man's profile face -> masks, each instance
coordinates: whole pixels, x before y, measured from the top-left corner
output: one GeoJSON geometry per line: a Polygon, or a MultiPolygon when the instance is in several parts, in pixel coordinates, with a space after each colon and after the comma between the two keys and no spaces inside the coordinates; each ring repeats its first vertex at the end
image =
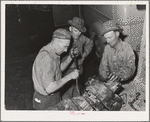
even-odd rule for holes
{"type": "Polygon", "coordinates": [[[119,32],[109,31],[111,32],[106,32],[108,33],[104,34],[104,37],[109,45],[112,47],[115,47],[117,45],[118,41],[118,34],[117,33],[119,32]]]}
{"type": "Polygon", "coordinates": [[[58,51],[57,54],[60,55],[65,52],[67,52],[68,46],[69,48],[70,40],[66,39],[59,39],[59,41],[57,47],[56,47],[58,51]]]}
{"type": "Polygon", "coordinates": [[[81,34],[81,32],[76,28],[72,26],[71,27],[71,32],[72,36],[74,39],[78,39],[81,34]]]}

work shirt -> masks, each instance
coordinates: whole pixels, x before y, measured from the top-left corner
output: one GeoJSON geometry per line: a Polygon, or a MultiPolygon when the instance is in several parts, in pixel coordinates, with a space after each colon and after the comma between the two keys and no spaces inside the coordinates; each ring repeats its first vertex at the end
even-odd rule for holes
{"type": "MultiPolygon", "coordinates": [[[[81,60],[84,60],[88,55],[91,51],[93,46],[93,40],[91,40],[85,36],[83,35],[81,35],[77,41],[73,43],[73,46],[77,47],[81,54],[81,56],[78,61],[78,64],[79,66],[82,65],[83,61],[81,60]]],[[[74,67],[76,65],[74,64],[70,67],[74,67]]]]}
{"type": "MultiPolygon", "coordinates": [[[[85,36],[84,35],[80,35],[79,39],[78,40],[77,39],[75,43],[73,40],[73,44],[72,42],[71,47],[75,46],[76,47],[77,47],[80,52],[81,55],[77,57],[77,60],[78,66],[81,66],[83,62],[83,61],[88,55],[91,51],[93,47],[93,40],[91,40],[85,36]]],[[[72,62],[72,65],[71,63],[70,68],[74,69],[76,67],[74,62],[72,62]]],[[[62,63],[67,57],[66,55],[62,60],[62,63]]]]}
{"type": "Polygon", "coordinates": [[[44,95],[48,95],[48,94],[45,89],[50,83],[61,79],[62,75],[62,73],[60,67],[60,56],[59,56],[55,53],[51,44],[49,44],[45,46],[41,49],[34,62],[32,72],[32,76],[34,84],[35,91],[36,91],[41,94],[44,95]]]}
{"type": "Polygon", "coordinates": [[[99,68],[99,72],[100,76],[106,80],[109,74],[112,73],[113,73],[118,76],[124,81],[127,80],[132,77],[135,71],[135,55],[132,48],[130,47],[128,43],[124,42],[120,39],[118,47],[118,49],[116,50],[109,45],[106,45],[104,51],[103,55],[99,68]]]}

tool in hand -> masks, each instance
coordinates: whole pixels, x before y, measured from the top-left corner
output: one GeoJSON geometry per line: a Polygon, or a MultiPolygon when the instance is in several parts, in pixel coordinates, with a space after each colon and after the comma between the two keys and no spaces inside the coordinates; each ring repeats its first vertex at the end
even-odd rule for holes
{"type": "MultiPolygon", "coordinates": [[[[74,60],[75,68],[79,70],[78,64],[77,61],[77,56],[74,52],[74,58],[73,56],[74,60]]],[[[81,93],[79,89],[78,80],[79,76],[77,79],[76,77],[76,87],[77,91],[81,96],[81,93]]],[[[74,46],[73,48],[75,49],[77,47],[74,46]]]]}
{"type": "MultiPolygon", "coordinates": [[[[79,88],[78,82],[78,78],[80,77],[76,78],[76,88],[79,94],[81,95],[79,88]]],[[[80,69],[78,67],[76,56],[74,56],[74,61],[76,69],[80,69]]]]}

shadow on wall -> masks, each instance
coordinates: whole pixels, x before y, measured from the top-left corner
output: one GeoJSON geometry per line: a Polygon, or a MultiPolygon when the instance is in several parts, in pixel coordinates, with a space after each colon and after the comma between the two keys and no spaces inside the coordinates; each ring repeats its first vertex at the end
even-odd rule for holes
{"type": "Polygon", "coordinates": [[[123,42],[124,40],[125,42],[125,38],[126,38],[129,36],[122,33],[121,32],[119,38],[121,38],[123,42]]]}

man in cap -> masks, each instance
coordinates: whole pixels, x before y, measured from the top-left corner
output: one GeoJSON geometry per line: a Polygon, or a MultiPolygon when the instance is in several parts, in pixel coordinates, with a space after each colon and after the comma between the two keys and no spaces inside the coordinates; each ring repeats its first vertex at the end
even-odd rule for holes
{"type": "Polygon", "coordinates": [[[112,20],[103,23],[103,31],[102,35],[106,40],[107,44],[105,47],[103,55],[99,68],[99,74],[101,78],[105,81],[109,81],[108,80],[112,81],[121,82],[129,80],[134,74],[135,70],[135,55],[132,48],[130,47],[128,43],[122,41],[119,37],[119,36],[123,29],[119,27],[119,25],[112,20]]]}
{"type": "MultiPolygon", "coordinates": [[[[69,31],[70,31],[72,36],[72,40],[73,40],[71,44],[71,47],[76,47],[78,50],[77,63],[79,70],[81,76],[83,72],[83,65],[82,67],[83,62],[88,55],[91,51],[93,46],[93,40],[88,38],[81,33],[86,33],[86,28],[84,26],[84,20],[82,18],[78,17],[74,17],[72,20],[68,20],[69,26],[70,24],[69,31]]],[[[66,70],[65,75],[69,73],[76,68],[76,66],[75,62],[72,62],[70,66],[70,67],[66,70]]],[[[73,92],[72,90],[75,82],[72,82],[68,83],[68,87],[67,85],[65,86],[70,88],[67,90],[70,90],[70,95],[68,96],[74,96],[72,92],[73,92]]],[[[80,79],[79,83],[80,87],[82,85],[81,81],[80,79]]]]}
{"type": "MultiPolygon", "coordinates": [[[[57,29],[53,34],[53,38],[51,42],[42,48],[39,52],[34,62],[32,72],[32,77],[35,91],[33,97],[33,108],[39,110],[44,110],[48,108],[49,107],[56,105],[61,100],[59,90],[64,84],[73,79],[76,79],[79,75],[79,73],[77,69],[74,70],[66,76],[62,78],[62,72],[68,65],[71,62],[72,58],[73,57],[68,56],[68,58],[62,63],[60,63],[60,55],[64,52],[66,52],[69,46],[70,42],[71,35],[69,31],[64,29],[57,29]]],[[[71,50],[71,55],[73,52],[73,50],[71,50]]]]}

